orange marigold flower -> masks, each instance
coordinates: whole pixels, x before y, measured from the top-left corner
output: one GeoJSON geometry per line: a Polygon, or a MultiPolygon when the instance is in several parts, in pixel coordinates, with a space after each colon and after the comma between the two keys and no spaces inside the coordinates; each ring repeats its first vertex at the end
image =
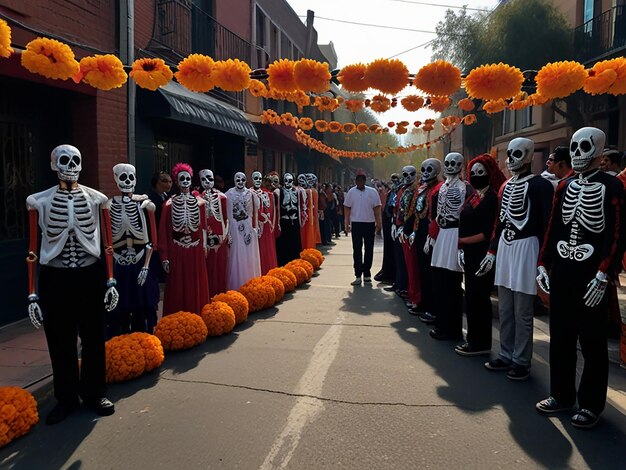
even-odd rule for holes
{"type": "Polygon", "coordinates": [[[531,105],[531,104],[528,98],[528,94],[525,92],[520,92],[514,98],[508,105],[508,109],[513,110],[518,110],[523,109],[531,105]]]}
{"type": "Polygon", "coordinates": [[[300,285],[307,281],[308,277],[308,275],[306,271],[303,267],[296,265],[288,263],[285,267],[287,269],[292,272],[295,276],[297,280],[297,285],[300,285]]]}
{"type": "Polygon", "coordinates": [[[109,383],[130,380],[140,376],[145,371],[145,356],[140,343],[130,338],[128,334],[124,334],[112,338],[105,343],[106,373],[106,382],[109,383]]]}
{"type": "Polygon", "coordinates": [[[357,126],[357,132],[360,133],[366,133],[369,131],[369,127],[368,124],[364,123],[359,123],[357,126]]]}
{"type": "Polygon", "coordinates": [[[364,104],[362,100],[352,99],[350,100],[345,100],[344,104],[346,108],[350,111],[354,113],[356,113],[362,110],[364,106],[364,104]]]}
{"type": "Polygon", "coordinates": [[[342,124],[336,121],[331,121],[329,124],[329,128],[330,132],[335,133],[336,133],[342,130],[342,124]]]}
{"type": "Polygon", "coordinates": [[[15,51],[11,47],[11,29],[8,24],[5,20],[0,19],[0,57],[7,58],[15,51]]]}
{"type": "Polygon", "coordinates": [[[395,131],[396,134],[401,135],[406,134],[408,131],[406,127],[402,126],[398,126],[395,131]]]}
{"type": "Polygon", "coordinates": [[[129,340],[132,340],[138,342],[142,349],[145,361],[145,372],[149,372],[158,367],[164,362],[164,352],[160,339],[154,335],[142,332],[135,332],[128,335],[129,340]]]}
{"type": "Polygon", "coordinates": [[[434,125],[432,124],[424,124],[422,128],[422,130],[426,132],[430,132],[430,131],[434,130],[434,125]]]}
{"type": "Polygon", "coordinates": [[[298,86],[295,77],[295,62],[287,59],[282,59],[274,62],[267,67],[268,81],[270,89],[282,92],[293,92],[297,90],[298,86]]]}
{"type": "Polygon", "coordinates": [[[382,129],[382,127],[378,124],[373,124],[369,126],[369,131],[372,132],[376,132],[382,129]]]}
{"type": "Polygon", "coordinates": [[[313,92],[316,93],[324,93],[330,89],[330,83],[331,75],[328,64],[309,59],[300,59],[295,65],[295,80],[300,90],[313,92]]]}
{"type": "Polygon", "coordinates": [[[548,63],[540,69],[535,78],[537,86],[537,93],[549,99],[562,98],[567,97],[583,87],[587,74],[583,65],[574,61],[559,61],[561,62],[548,63]]]}
{"type": "Polygon", "coordinates": [[[436,121],[435,119],[429,118],[430,119],[426,119],[424,122],[425,125],[434,125],[436,121]]]}
{"type": "Polygon", "coordinates": [[[370,107],[373,111],[381,113],[388,111],[390,108],[390,102],[389,98],[388,98],[383,95],[375,95],[372,99],[370,107]]]}
{"type": "Polygon", "coordinates": [[[307,117],[304,117],[299,119],[299,127],[303,130],[307,131],[312,129],[314,124],[313,123],[312,119],[307,117]]]}
{"type": "Polygon", "coordinates": [[[442,60],[438,60],[426,65],[420,69],[413,80],[413,84],[418,88],[430,95],[437,96],[447,96],[456,92],[461,85],[461,72],[457,67],[448,62],[442,60]]]}
{"type": "Polygon", "coordinates": [[[311,105],[310,104],[310,97],[306,93],[302,91],[297,91],[299,92],[296,92],[295,102],[298,106],[302,107],[311,105]]]}
{"type": "Polygon", "coordinates": [[[287,264],[290,265],[300,266],[306,270],[307,274],[307,280],[310,280],[314,272],[314,269],[312,265],[307,261],[301,258],[299,259],[295,259],[291,261],[291,262],[287,264]]]}
{"type": "Polygon", "coordinates": [[[273,288],[269,285],[263,282],[261,282],[259,278],[253,278],[247,282],[247,283],[240,287],[239,292],[245,296],[248,301],[249,307],[249,312],[251,313],[265,309],[272,305],[275,300],[275,296],[273,288]]]}
{"type": "Polygon", "coordinates": [[[489,100],[483,104],[483,109],[486,113],[491,114],[497,113],[503,111],[507,106],[507,102],[503,99],[499,99],[497,100],[489,100]]]}
{"type": "Polygon", "coordinates": [[[410,95],[401,99],[401,104],[406,111],[413,112],[418,110],[424,106],[424,98],[416,95],[410,95]]]}
{"type": "Polygon", "coordinates": [[[471,125],[475,123],[476,122],[476,118],[475,114],[467,114],[463,119],[463,124],[467,125],[471,125]]]}
{"type": "Polygon", "coordinates": [[[287,126],[293,126],[295,117],[291,114],[293,113],[284,113],[280,115],[282,123],[287,126]]]}
{"type": "Polygon", "coordinates": [[[38,38],[29,42],[21,55],[21,65],[33,73],[39,74],[51,79],[58,79],[65,80],[76,75],[80,69],[79,63],[75,59],[74,54],[70,47],[65,44],[53,39],[43,38],[38,38]]]}
{"type": "Polygon", "coordinates": [[[248,88],[251,94],[255,97],[266,97],[268,92],[268,91],[265,85],[261,81],[254,79],[252,79],[248,88]]]}
{"type": "Polygon", "coordinates": [[[465,79],[465,89],[470,97],[486,100],[508,99],[516,95],[520,91],[524,78],[521,71],[517,68],[501,63],[481,66],[472,70],[465,79]]]}
{"type": "Polygon", "coordinates": [[[446,96],[433,96],[429,97],[430,102],[429,108],[436,112],[441,112],[448,108],[451,103],[451,99],[446,96]]]}
{"type": "Polygon", "coordinates": [[[422,124],[422,122],[420,121],[416,121],[412,124],[416,127],[419,128],[422,124]]]}
{"type": "Polygon", "coordinates": [[[216,61],[212,73],[212,78],[214,85],[226,91],[231,91],[235,92],[242,91],[248,88],[251,82],[250,75],[251,70],[248,64],[238,59],[229,59],[225,61],[216,61]]]}
{"type": "Polygon", "coordinates": [[[366,74],[367,66],[361,63],[347,66],[341,69],[337,76],[338,81],[341,83],[343,89],[349,92],[357,93],[366,91],[369,87],[365,76],[366,74]]]}
{"type": "Polygon", "coordinates": [[[212,75],[215,63],[211,57],[200,54],[192,54],[178,63],[178,71],[174,74],[179,83],[191,91],[198,92],[207,92],[215,87],[212,75]]]}
{"type": "Polygon", "coordinates": [[[317,131],[321,132],[325,132],[327,131],[329,127],[328,122],[327,122],[324,120],[316,120],[315,123],[315,127],[317,131]]]}
{"type": "Polygon", "coordinates": [[[219,301],[227,303],[233,310],[235,316],[236,324],[240,324],[246,321],[248,316],[249,307],[247,299],[240,292],[232,290],[226,291],[228,292],[218,294],[212,297],[213,302],[219,301]]]}
{"type": "Polygon", "coordinates": [[[261,276],[261,280],[266,283],[270,285],[274,290],[275,298],[275,302],[279,302],[284,297],[285,293],[285,286],[283,282],[278,278],[273,276],[267,275],[263,275],[265,276],[261,276]]]}
{"type": "Polygon", "coordinates": [[[468,98],[462,98],[458,103],[458,107],[464,111],[470,111],[474,110],[475,106],[474,101],[468,98]]]}
{"type": "Polygon", "coordinates": [[[584,91],[589,94],[593,95],[606,94],[617,78],[617,74],[615,70],[611,69],[607,69],[597,74],[593,69],[589,70],[587,79],[585,80],[584,91]]]}
{"type": "Polygon", "coordinates": [[[203,307],[200,315],[207,328],[208,336],[220,336],[232,331],[236,323],[235,315],[233,310],[227,303],[219,301],[213,301],[203,307]]]}
{"type": "Polygon", "coordinates": [[[392,95],[397,93],[404,89],[408,84],[409,72],[405,64],[401,61],[397,59],[378,59],[368,65],[365,74],[365,80],[371,88],[375,88],[383,93],[392,95]]]}
{"type": "Polygon", "coordinates": [[[99,55],[84,57],[80,62],[80,70],[72,79],[77,83],[82,81],[98,89],[107,91],[112,89],[121,87],[127,80],[127,75],[119,58],[111,54],[99,55]]]}
{"type": "Polygon", "coordinates": [[[311,263],[314,267],[315,270],[319,269],[323,263],[325,258],[324,257],[321,251],[318,250],[313,248],[308,248],[300,252],[300,256],[302,259],[306,259],[305,257],[311,256],[317,259],[317,263],[319,265],[316,267],[314,263],[311,263]]]}
{"type": "Polygon", "coordinates": [[[387,123],[387,127],[391,128],[395,127],[395,122],[391,121],[387,123]]]}
{"type": "Polygon", "coordinates": [[[203,320],[199,315],[189,312],[180,311],[173,314],[164,316],[157,324],[154,330],[154,334],[160,339],[165,350],[179,350],[191,348],[205,341],[208,334],[207,328],[203,320]]]}
{"type": "Polygon", "coordinates": [[[37,402],[31,393],[19,387],[13,386],[2,386],[0,389],[0,448],[17,438],[28,433],[32,427],[38,423],[39,419],[37,408],[37,402]]]}
{"type": "Polygon", "coordinates": [[[356,132],[356,125],[353,123],[347,123],[343,124],[343,132],[347,134],[352,134],[356,132]]]}
{"type": "MultiPolygon", "coordinates": [[[[589,89],[593,89],[594,84],[591,73],[593,72],[593,76],[602,75],[604,76],[599,79],[607,83],[612,74],[608,73],[604,73],[608,70],[612,70],[616,74],[616,78],[606,91],[608,93],[615,95],[626,94],[626,58],[622,57],[619,57],[614,59],[602,61],[595,64],[591,70],[587,79],[589,89]]],[[[596,82],[595,84],[597,89],[600,83],[596,82]]]]}
{"type": "Polygon", "coordinates": [[[165,85],[171,81],[173,74],[169,66],[167,66],[163,60],[159,58],[141,58],[143,59],[138,59],[133,62],[132,69],[129,74],[139,87],[154,91],[160,87],[165,85]]]}
{"type": "Polygon", "coordinates": [[[281,268],[274,268],[269,271],[267,275],[276,277],[282,282],[285,288],[285,292],[290,292],[296,289],[297,283],[297,279],[295,275],[289,270],[285,268],[279,267],[281,268]]]}

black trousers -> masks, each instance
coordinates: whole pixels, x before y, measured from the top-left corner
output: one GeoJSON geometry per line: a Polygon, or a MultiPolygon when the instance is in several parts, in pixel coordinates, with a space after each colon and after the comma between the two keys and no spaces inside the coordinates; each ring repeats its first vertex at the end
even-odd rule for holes
{"type": "Polygon", "coordinates": [[[373,258],[373,251],[375,235],[375,223],[356,222],[352,222],[351,227],[353,251],[354,269],[356,277],[365,276],[371,276],[371,269],[373,258]],[[363,252],[364,245],[364,254],[363,252]]]}
{"type": "Polygon", "coordinates": [[[276,249],[278,266],[283,266],[293,260],[298,259],[302,250],[300,231],[300,226],[298,221],[292,221],[284,219],[281,219],[280,223],[281,229],[281,234],[276,240],[276,249]]]}
{"type": "Polygon", "coordinates": [[[44,319],[44,326],[53,372],[54,395],[59,402],[74,403],[78,401],[79,396],[84,400],[96,400],[105,396],[106,391],[105,378],[105,321],[104,298],[106,278],[103,266],[100,262],[83,268],[67,269],[42,266],[39,278],[40,305],[44,319]],[[81,344],[81,365],[79,370],[77,344],[78,336],[81,344]]]}
{"type": "Polygon", "coordinates": [[[476,248],[468,246],[464,249],[465,255],[465,292],[467,327],[467,335],[466,339],[469,344],[476,349],[485,350],[491,349],[492,341],[492,306],[490,296],[494,285],[495,269],[490,270],[486,275],[480,277],[475,275],[487,251],[487,246],[476,248]]]}
{"type": "Polygon", "coordinates": [[[394,285],[398,291],[399,290],[406,291],[408,288],[408,276],[406,262],[403,251],[402,246],[398,238],[393,243],[394,252],[395,270],[395,280],[394,285]]]}
{"type": "Polygon", "coordinates": [[[417,254],[418,264],[420,271],[421,295],[421,300],[420,309],[430,313],[435,314],[435,297],[433,281],[433,276],[431,263],[432,257],[432,248],[428,254],[425,254],[423,250],[428,234],[428,222],[421,221],[415,239],[415,243],[417,247],[417,254]]]}
{"type": "Polygon", "coordinates": [[[387,215],[383,210],[382,217],[383,247],[383,257],[382,266],[380,272],[381,275],[384,280],[395,281],[395,265],[394,242],[391,236],[391,226],[392,224],[391,217],[387,215]]]}
{"type": "Polygon", "coordinates": [[[435,306],[436,320],[435,327],[441,333],[455,336],[462,337],[462,303],[463,299],[462,286],[462,279],[463,273],[441,268],[432,267],[432,270],[437,302],[435,306]]]}

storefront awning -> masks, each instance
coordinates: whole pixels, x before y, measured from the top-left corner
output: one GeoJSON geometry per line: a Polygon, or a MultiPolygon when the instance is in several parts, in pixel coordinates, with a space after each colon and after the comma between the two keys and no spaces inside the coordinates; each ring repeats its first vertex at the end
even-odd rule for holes
{"type": "Polygon", "coordinates": [[[240,110],[204,93],[194,93],[175,82],[170,82],[158,90],[168,103],[170,108],[170,118],[238,135],[254,141],[259,141],[255,127],[240,110]]]}

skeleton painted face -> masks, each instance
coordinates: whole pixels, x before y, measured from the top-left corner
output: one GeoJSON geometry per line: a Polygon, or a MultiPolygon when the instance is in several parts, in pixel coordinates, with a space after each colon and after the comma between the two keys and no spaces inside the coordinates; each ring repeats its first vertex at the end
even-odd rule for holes
{"type": "Polygon", "coordinates": [[[51,169],[57,173],[59,180],[73,183],[78,180],[80,172],[82,169],[82,161],[80,152],[76,147],[69,145],[60,145],[53,149],[51,156],[51,169]]]}
{"type": "Polygon", "coordinates": [[[204,169],[200,170],[199,175],[201,182],[202,187],[206,190],[209,190],[213,188],[215,183],[214,175],[212,171],[208,169],[204,169]]]}
{"type": "Polygon", "coordinates": [[[136,170],[134,166],[129,164],[125,164],[121,163],[114,166],[113,168],[114,178],[117,185],[119,189],[122,193],[134,193],[136,184],[136,170]]]}
{"type": "Polygon", "coordinates": [[[301,186],[303,188],[309,188],[307,178],[305,174],[301,174],[297,176],[298,185],[301,186]]]}
{"type": "Polygon", "coordinates": [[[463,161],[464,157],[459,153],[453,152],[446,155],[444,162],[444,176],[451,176],[456,175],[460,173],[463,165],[463,161]]]}
{"type": "Polygon", "coordinates": [[[245,188],[245,186],[247,179],[245,174],[241,172],[237,172],[234,177],[234,179],[235,187],[240,190],[245,188]]]}
{"type": "Polygon", "coordinates": [[[192,179],[190,173],[186,171],[180,171],[177,176],[177,182],[180,189],[188,189],[191,187],[192,179]]]}
{"type": "Polygon", "coordinates": [[[415,182],[417,177],[417,171],[415,167],[410,165],[408,166],[404,166],[402,169],[402,173],[403,183],[407,185],[409,185],[415,182]]]}
{"type": "Polygon", "coordinates": [[[601,155],[606,141],[606,135],[602,130],[591,127],[584,127],[575,132],[571,139],[570,148],[570,154],[573,171],[581,172],[588,168],[593,160],[601,155]]]}
{"type": "Polygon", "coordinates": [[[436,180],[439,175],[441,171],[441,163],[438,159],[434,158],[430,158],[425,160],[424,160],[421,166],[421,183],[427,183],[436,180]]]}
{"type": "Polygon", "coordinates": [[[507,152],[507,160],[506,164],[508,169],[512,172],[519,172],[524,166],[532,161],[534,154],[534,143],[532,140],[524,138],[514,138],[509,144],[507,152]]]}
{"type": "Polygon", "coordinates": [[[483,189],[489,185],[489,175],[486,167],[480,162],[476,162],[470,169],[470,183],[474,188],[479,189],[483,189]]]}
{"type": "Polygon", "coordinates": [[[262,172],[256,171],[252,173],[251,177],[253,184],[254,189],[259,189],[261,186],[263,181],[263,177],[261,173],[262,172]]]}
{"type": "Polygon", "coordinates": [[[272,175],[270,177],[272,188],[272,189],[276,189],[278,188],[280,183],[279,180],[279,176],[277,175],[272,175]]]}
{"type": "Polygon", "coordinates": [[[315,187],[317,183],[317,178],[315,174],[311,173],[307,173],[306,176],[307,183],[309,187],[315,187]]]}
{"type": "Polygon", "coordinates": [[[294,176],[289,173],[285,173],[283,177],[284,187],[288,189],[291,189],[293,185],[293,181],[294,181],[293,177],[294,176]]]}

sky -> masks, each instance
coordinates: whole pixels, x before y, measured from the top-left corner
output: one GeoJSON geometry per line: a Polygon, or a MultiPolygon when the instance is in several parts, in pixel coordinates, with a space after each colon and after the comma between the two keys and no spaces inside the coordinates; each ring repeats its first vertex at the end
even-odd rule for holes
{"type": "MultiPolygon", "coordinates": [[[[444,19],[447,8],[455,10],[465,5],[472,9],[485,9],[490,10],[497,5],[498,0],[328,0],[287,0],[297,14],[306,22],[306,13],[309,9],[315,12],[314,26],[318,33],[318,44],[327,44],[332,40],[338,57],[338,67],[360,62],[367,63],[380,58],[396,58],[402,60],[409,69],[410,73],[415,73],[423,66],[431,61],[432,50],[428,46],[416,47],[424,44],[437,36],[435,34],[390,28],[400,28],[434,32],[438,22],[444,19]],[[381,25],[391,27],[382,28],[350,24],[326,20],[322,18],[362,23],[381,25]]],[[[437,116],[427,111],[408,113],[399,106],[379,116],[380,122],[407,120],[411,122],[437,116]]],[[[411,94],[408,89],[400,94],[411,94]]]]}

